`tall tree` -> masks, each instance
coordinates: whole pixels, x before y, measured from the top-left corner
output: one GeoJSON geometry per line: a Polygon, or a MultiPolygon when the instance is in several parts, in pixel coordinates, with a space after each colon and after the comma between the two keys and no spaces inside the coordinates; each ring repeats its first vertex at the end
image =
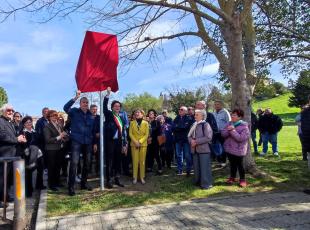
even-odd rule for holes
{"type": "Polygon", "coordinates": [[[186,106],[186,107],[190,106],[194,107],[196,102],[202,100],[206,100],[208,95],[207,91],[207,87],[202,86],[192,90],[190,89],[180,88],[172,89],[174,88],[168,89],[167,88],[168,98],[168,102],[171,108],[169,109],[172,110],[177,116],[178,112],[178,109],[182,106],[186,106]]]}
{"type": "Polygon", "coordinates": [[[292,90],[291,90],[293,95],[289,98],[289,106],[292,107],[300,107],[306,105],[309,101],[308,97],[310,96],[310,70],[306,70],[301,72],[299,77],[295,83],[294,84],[292,90]]]}
{"type": "Polygon", "coordinates": [[[133,94],[127,94],[123,102],[124,109],[128,112],[132,112],[136,109],[142,109],[146,112],[150,109],[154,109],[157,111],[161,111],[162,109],[163,99],[159,97],[155,97],[146,92],[143,93],[139,95],[133,94]]]}
{"type": "Polygon", "coordinates": [[[2,105],[8,102],[8,99],[7,94],[4,88],[2,87],[0,87],[0,107],[2,107],[2,105]]]}

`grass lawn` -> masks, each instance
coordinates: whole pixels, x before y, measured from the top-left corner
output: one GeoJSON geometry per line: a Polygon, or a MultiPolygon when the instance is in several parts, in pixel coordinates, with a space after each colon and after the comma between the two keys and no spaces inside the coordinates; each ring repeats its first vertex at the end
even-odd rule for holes
{"type": "Polygon", "coordinates": [[[131,179],[127,177],[122,178],[126,185],[126,188],[116,188],[102,192],[98,190],[99,185],[98,180],[92,182],[93,186],[98,188],[91,192],[81,192],[77,189],[78,193],[75,197],[70,197],[66,195],[66,190],[56,193],[48,192],[48,216],[54,216],[65,215],[75,213],[90,212],[106,210],[117,208],[172,202],[215,196],[276,190],[295,190],[310,187],[310,180],[306,162],[301,161],[300,146],[296,133],[296,126],[285,126],[279,135],[280,151],[281,158],[274,157],[271,153],[264,158],[256,157],[256,161],[259,167],[273,177],[268,179],[254,178],[249,175],[246,176],[250,184],[247,188],[239,188],[237,185],[233,186],[226,186],[225,181],[228,174],[228,169],[220,169],[214,168],[214,187],[206,191],[192,185],[192,177],[188,178],[184,176],[176,176],[174,169],[168,170],[161,176],[156,176],[149,174],[146,179],[147,183],[145,186],[139,184],[135,185],[131,185],[131,179]]]}
{"type": "Polygon", "coordinates": [[[78,213],[92,212],[119,208],[180,201],[207,197],[259,192],[264,191],[278,191],[297,190],[305,188],[310,188],[310,182],[309,171],[307,167],[307,162],[301,161],[301,148],[297,134],[297,127],[293,125],[293,117],[298,111],[298,109],[287,107],[288,94],[264,102],[260,102],[254,105],[254,108],[263,107],[271,107],[276,114],[280,114],[285,120],[285,125],[281,131],[278,138],[280,158],[274,157],[271,153],[271,145],[268,154],[265,158],[255,157],[258,167],[269,174],[271,178],[254,178],[247,174],[247,179],[250,184],[247,188],[240,188],[236,185],[232,186],[226,186],[225,181],[229,173],[228,168],[224,169],[219,169],[214,167],[213,173],[214,179],[214,188],[207,190],[202,190],[192,184],[192,177],[180,176],[175,176],[175,169],[165,170],[164,175],[160,176],[155,176],[151,174],[147,174],[147,185],[132,185],[130,177],[123,177],[122,180],[126,186],[125,188],[115,188],[111,190],[99,191],[99,181],[95,180],[91,182],[96,189],[91,192],[82,192],[78,190],[75,197],[68,197],[65,189],[56,193],[48,192],[47,210],[48,216],[57,216],[78,213]]]}

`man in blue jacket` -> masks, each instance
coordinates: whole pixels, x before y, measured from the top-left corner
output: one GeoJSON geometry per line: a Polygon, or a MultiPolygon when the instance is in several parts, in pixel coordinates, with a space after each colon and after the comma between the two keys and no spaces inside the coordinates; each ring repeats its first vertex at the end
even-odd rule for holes
{"type": "Polygon", "coordinates": [[[176,117],[173,122],[173,132],[175,140],[176,145],[177,167],[178,168],[177,175],[182,175],[183,165],[183,157],[185,158],[186,162],[186,172],[188,177],[192,168],[192,156],[190,152],[190,145],[189,145],[187,136],[190,128],[192,124],[192,120],[187,114],[187,109],[184,105],[179,108],[179,113],[176,117]]]}
{"type": "Polygon", "coordinates": [[[71,129],[70,138],[72,143],[71,146],[71,159],[69,171],[68,192],[70,196],[74,196],[75,194],[74,188],[76,173],[80,155],[81,153],[83,156],[83,163],[81,183],[81,189],[87,190],[91,191],[92,189],[87,183],[88,170],[91,157],[92,149],[94,142],[94,131],[95,125],[94,118],[91,113],[89,109],[89,103],[87,97],[82,97],[80,100],[80,108],[71,108],[72,106],[77,100],[80,97],[81,91],[77,91],[76,96],[72,99],[67,102],[64,106],[64,110],[70,118],[70,131],[71,129]]]}

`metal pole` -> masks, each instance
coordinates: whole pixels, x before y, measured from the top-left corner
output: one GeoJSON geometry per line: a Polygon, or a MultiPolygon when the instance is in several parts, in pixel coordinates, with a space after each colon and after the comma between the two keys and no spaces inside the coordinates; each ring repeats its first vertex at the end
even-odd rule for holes
{"type": "Polygon", "coordinates": [[[26,226],[26,212],[25,191],[25,165],[24,160],[16,160],[18,161],[14,161],[13,166],[14,164],[14,191],[15,195],[14,200],[14,210],[13,225],[13,229],[16,230],[24,229],[26,226]]]}
{"type": "Polygon", "coordinates": [[[105,121],[103,110],[103,91],[101,91],[100,94],[100,187],[103,192],[104,189],[104,119],[105,121]]]}
{"type": "Polygon", "coordinates": [[[4,161],[4,182],[3,197],[3,219],[5,222],[6,218],[6,212],[7,206],[6,208],[7,202],[6,204],[7,190],[7,161],[4,161]]]}

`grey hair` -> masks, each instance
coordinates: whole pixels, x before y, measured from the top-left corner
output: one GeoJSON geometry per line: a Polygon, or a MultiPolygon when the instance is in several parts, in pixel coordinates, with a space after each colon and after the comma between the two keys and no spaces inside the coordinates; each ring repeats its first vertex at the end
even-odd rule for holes
{"type": "Polygon", "coordinates": [[[157,121],[161,121],[159,120],[164,119],[166,118],[162,115],[158,115],[156,118],[157,121]]]}
{"type": "Polygon", "coordinates": [[[207,114],[205,110],[200,110],[196,109],[195,112],[196,113],[201,113],[203,117],[203,121],[204,120],[207,118],[207,114]]]}
{"type": "Polygon", "coordinates": [[[2,114],[8,109],[13,109],[13,106],[9,104],[5,104],[1,107],[0,111],[2,114]]]}
{"type": "Polygon", "coordinates": [[[181,105],[180,110],[181,108],[185,110],[183,111],[186,111],[187,113],[188,110],[186,106],[182,106],[181,105]]]}

